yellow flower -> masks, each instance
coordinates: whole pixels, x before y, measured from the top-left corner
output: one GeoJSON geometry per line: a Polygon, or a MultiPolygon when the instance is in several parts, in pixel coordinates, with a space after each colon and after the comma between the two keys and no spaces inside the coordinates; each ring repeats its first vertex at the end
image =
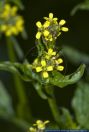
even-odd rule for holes
{"type": "Polygon", "coordinates": [[[45,17],[43,18],[46,20],[50,22],[53,21],[55,23],[57,23],[58,18],[53,18],[53,13],[49,13],[49,18],[45,17]]]}
{"type": "Polygon", "coordinates": [[[16,21],[16,26],[17,28],[23,24],[24,24],[24,22],[23,18],[19,16],[16,21]]]}
{"type": "Polygon", "coordinates": [[[41,64],[43,68],[44,67],[46,66],[46,61],[45,60],[41,60],[41,64]]]}
{"type": "Polygon", "coordinates": [[[9,15],[11,11],[11,8],[9,4],[5,4],[5,5],[2,12],[1,17],[4,18],[8,19],[9,15]]]}
{"type": "Polygon", "coordinates": [[[47,54],[46,52],[46,57],[45,55],[46,59],[51,59],[49,58],[56,55],[56,54],[55,50],[54,52],[52,48],[49,48],[47,54]]]}
{"type": "Polygon", "coordinates": [[[50,22],[48,21],[46,21],[43,25],[44,28],[46,28],[50,26],[50,22]]]}
{"type": "Polygon", "coordinates": [[[4,6],[5,10],[10,10],[11,9],[10,4],[5,4],[5,8],[4,6]]]}
{"type": "Polygon", "coordinates": [[[36,128],[30,127],[29,130],[31,132],[37,132],[36,128]]]}
{"type": "Polygon", "coordinates": [[[53,66],[48,66],[47,69],[47,71],[53,71],[53,66]]]}
{"type": "Polygon", "coordinates": [[[9,4],[5,4],[3,9],[2,10],[2,14],[0,14],[0,15],[1,20],[3,20],[5,24],[0,25],[0,29],[2,32],[3,33],[7,36],[9,37],[9,36],[13,35],[17,35],[18,33],[23,31],[24,29],[24,25],[23,27],[24,22],[23,18],[17,14],[17,10],[18,10],[17,6],[15,6],[11,7],[9,4]]]}
{"type": "Polygon", "coordinates": [[[41,72],[42,77],[44,78],[48,78],[49,75],[48,72],[53,71],[53,66],[52,65],[48,65],[45,59],[43,59],[40,61],[37,60],[37,63],[33,62],[32,68],[36,70],[36,72],[41,72]]]}
{"type": "Polygon", "coordinates": [[[43,27],[42,26],[41,22],[39,20],[37,23],[36,21],[36,26],[39,28],[43,27]]]}
{"type": "Polygon", "coordinates": [[[36,39],[40,39],[40,38],[42,34],[41,32],[37,32],[36,37],[36,39]]]}
{"type": "Polygon", "coordinates": [[[17,35],[18,33],[18,31],[15,26],[12,26],[11,28],[12,34],[13,34],[17,35]]]}
{"type": "Polygon", "coordinates": [[[65,32],[67,32],[69,29],[66,27],[62,27],[61,30],[65,32]]]}
{"type": "Polygon", "coordinates": [[[48,78],[49,76],[48,72],[45,71],[43,72],[42,73],[43,78],[48,78]]]}
{"type": "Polygon", "coordinates": [[[61,21],[60,19],[59,25],[61,25],[61,26],[65,24],[66,22],[66,21],[62,19],[61,21]]]}
{"type": "Polygon", "coordinates": [[[55,55],[56,55],[56,52],[52,51],[54,50],[50,48],[48,50],[48,55],[52,55],[50,56],[55,55]]]}
{"type": "Polygon", "coordinates": [[[44,122],[40,120],[37,120],[35,125],[37,125],[37,128],[41,130],[44,130],[45,129],[45,125],[49,123],[49,121],[48,120],[44,122]]]}
{"type": "Polygon", "coordinates": [[[53,13],[49,13],[49,18],[52,19],[53,19],[53,13]]]}
{"type": "Polygon", "coordinates": [[[63,63],[63,59],[59,58],[60,59],[56,60],[55,61],[57,65],[63,63]]]}
{"type": "Polygon", "coordinates": [[[38,59],[36,58],[33,63],[33,64],[37,65],[35,64],[38,64],[38,59]]]}
{"type": "Polygon", "coordinates": [[[8,37],[12,35],[12,33],[11,29],[8,29],[5,33],[6,36],[8,37]]]}
{"type": "Polygon", "coordinates": [[[62,66],[57,66],[57,70],[62,71],[63,71],[64,67],[62,66]]]}
{"type": "Polygon", "coordinates": [[[44,121],[38,120],[37,120],[35,124],[32,125],[34,126],[29,128],[29,132],[35,132],[42,131],[46,128],[46,124],[50,123],[49,122],[48,120],[43,122],[44,121]]]}
{"type": "Polygon", "coordinates": [[[16,15],[18,9],[17,6],[13,6],[11,10],[11,15],[14,16],[16,15]]]}
{"type": "Polygon", "coordinates": [[[42,67],[38,66],[37,68],[36,66],[36,72],[41,72],[42,71],[42,67]]]}
{"type": "Polygon", "coordinates": [[[49,34],[49,31],[48,30],[44,30],[43,34],[46,38],[49,34]]]}
{"type": "Polygon", "coordinates": [[[1,24],[1,31],[6,31],[7,29],[7,25],[3,24],[2,26],[1,24]]]}

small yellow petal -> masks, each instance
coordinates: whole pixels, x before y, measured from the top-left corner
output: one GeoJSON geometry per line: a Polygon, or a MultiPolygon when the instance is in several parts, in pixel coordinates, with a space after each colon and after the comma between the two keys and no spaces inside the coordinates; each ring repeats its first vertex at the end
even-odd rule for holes
{"type": "Polygon", "coordinates": [[[42,67],[38,66],[40,67],[36,67],[36,72],[41,72],[42,71],[42,67]]]}
{"type": "Polygon", "coordinates": [[[48,50],[48,54],[51,55],[53,51],[53,49],[49,48],[48,50]]]}
{"type": "Polygon", "coordinates": [[[42,124],[44,122],[40,120],[37,120],[36,122],[37,126],[38,124],[42,124]]]}
{"type": "Polygon", "coordinates": [[[48,76],[48,72],[43,72],[42,74],[43,78],[48,78],[49,74],[48,76]]]}
{"type": "Polygon", "coordinates": [[[62,19],[61,21],[60,19],[59,25],[61,25],[61,26],[65,24],[66,22],[66,21],[62,19]]]}
{"type": "Polygon", "coordinates": [[[19,17],[16,22],[16,26],[17,28],[23,24],[24,24],[24,21],[22,17],[19,17]]]}
{"type": "Polygon", "coordinates": [[[65,32],[67,32],[69,29],[66,27],[62,27],[61,30],[65,32]]]}
{"type": "Polygon", "coordinates": [[[7,29],[7,25],[1,25],[1,31],[6,31],[7,29]]]}
{"type": "Polygon", "coordinates": [[[41,22],[39,20],[37,23],[36,21],[36,26],[39,28],[43,27],[42,26],[41,22]]]}
{"type": "Polygon", "coordinates": [[[43,34],[46,38],[49,34],[49,31],[48,30],[44,30],[43,34]]]}
{"type": "Polygon", "coordinates": [[[15,26],[12,26],[11,30],[13,34],[18,34],[18,31],[15,26]]]}
{"type": "Polygon", "coordinates": [[[10,10],[11,8],[9,4],[5,4],[5,8],[6,10],[10,10]]]}
{"type": "Polygon", "coordinates": [[[45,56],[46,59],[50,59],[50,56],[48,55],[45,56]]]}
{"type": "Polygon", "coordinates": [[[51,54],[55,56],[56,54],[56,52],[54,52],[51,54]]]}
{"type": "Polygon", "coordinates": [[[53,41],[53,38],[50,38],[49,41],[53,41]]]}
{"type": "Polygon", "coordinates": [[[38,125],[38,129],[43,130],[45,129],[45,124],[43,123],[38,125]]]}
{"type": "Polygon", "coordinates": [[[51,121],[47,120],[43,123],[46,124],[47,124],[51,121]]]}
{"type": "Polygon", "coordinates": [[[43,124],[47,124],[51,121],[48,120],[43,122],[45,123],[43,124]]]}
{"type": "Polygon", "coordinates": [[[5,35],[9,37],[10,36],[12,35],[12,31],[11,30],[7,30],[5,33],[5,35]]]}
{"type": "Polygon", "coordinates": [[[46,28],[50,26],[50,22],[48,21],[46,21],[43,25],[44,28],[46,28]]]}
{"type": "Polygon", "coordinates": [[[53,13],[49,13],[49,18],[52,19],[53,17],[53,13]]]}
{"type": "Polygon", "coordinates": [[[11,12],[12,17],[13,16],[16,15],[17,10],[18,10],[17,6],[13,6],[15,7],[12,7],[11,12]]]}
{"type": "Polygon", "coordinates": [[[31,132],[36,132],[36,129],[32,127],[30,127],[29,130],[31,132]]]}
{"type": "Polygon", "coordinates": [[[54,21],[57,22],[58,18],[53,18],[54,21]]]}
{"type": "Polygon", "coordinates": [[[35,59],[33,63],[36,64],[38,63],[38,59],[35,59]]]}
{"type": "Polygon", "coordinates": [[[63,58],[62,60],[61,58],[57,60],[59,64],[63,62],[63,58]]]}
{"type": "Polygon", "coordinates": [[[42,59],[41,64],[44,68],[46,66],[46,62],[47,61],[43,60],[42,59]]]}
{"type": "Polygon", "coordinates": [[[57,70],[62,71],[63,71],[64,67],[62,66],[57,66],[57,70]]]}
{"type": "Polygon", "coordinates": [[[40,39],[41,35],[41,32],[37,32],[36,37],[36,39],[40,39]]]}
{"type": "Polygon", "coordinates": [[[47,71],[53,71],[53,66],[48,66],[47,69],[47,71]]]}

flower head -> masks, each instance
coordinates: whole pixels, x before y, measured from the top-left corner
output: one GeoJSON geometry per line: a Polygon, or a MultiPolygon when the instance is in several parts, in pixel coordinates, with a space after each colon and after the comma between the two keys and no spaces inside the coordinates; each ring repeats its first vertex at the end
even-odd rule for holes
{"type": "Polygon", "coordinates": [[[29,132],[37,132],[41,130],[44,130],[46,128],[46,124],[50,123],[49,122],[48,120],[43,122],[42,120],[37,120],[35,124],[32,125],[34,126],[29,128],[29,132]]]}
{"type": "Polygon", "coordinates": [[[3,8],[1,10],[0,14],[0,18],[2,21],[2,23],[0,25],[0,32],[5,34],[6,36],[17,35],[18,35],[18,33],[23,31],[24,29],[24,25],[23,27],[24,22],[23,18],[17,14],[17,10],[18,10],[17,6],[15,6],[11,7],[9,4],[5,4],[3,8]]]}
{"type": "Polygon", "coordinates": [[[40,21],[36,22],[36,25],[38,29],[38,32],[36,34],[36,39],[41,39],[39,38],[43,37],[41,38],[47,42],[56,40],[58,36],[60,36],[62,31],[67,32],[68,30],[68,28],[67,27],[63,27],[63,26],[66,22],[64,19],[60,20],[58,24],[58,18],[54,18],[53,15],[53,13],[49,13],[49,17],[44,17],[44,18],[46,21],[42,24],[40,21]]]}
{"type": "Polygon", "coordinates": [[[48,78],[49,76],[48,71],[52,71],[53,70],[53,66],[52,65],[48,65],[46,60],[42,60],[38,63],[39,64],[35,66],[36,72],[41,72],[43,78],[48,78]]]}
{"type": "Polygon", "coordinates": [[[49,17],[44,17],[45,20],[50,22],[54,22],[57,23],[58,18],[53,18],[53,13],[49,13],[49,17]]]}
{"type": "Polygon", "coordinates": [[[49,48],[47,52],[44,52],[44,56],[41,57],[43,58],[39,58],[35,59],[32,65],[32,68],[36,70],[35,71],[38,73],[41,73],[41,76],[44,78],[48,78],[49,77],[49,73],[51,73],[54,69],[55,71],[55,69],[59,71],[63,71],[64,67],[61,65],[59,64],[63,63],[63,59],[58,57],[60,56],[55,52],[57,51],[55,51],[51,48],[49,48]]]}

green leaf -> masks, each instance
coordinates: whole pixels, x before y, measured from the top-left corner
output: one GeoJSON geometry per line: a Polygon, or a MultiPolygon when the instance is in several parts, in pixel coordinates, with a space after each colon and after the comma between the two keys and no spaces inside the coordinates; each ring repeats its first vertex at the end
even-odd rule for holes
{"type": "Polygon", "coordinates": [[[14,73],[21,77],[24,81],[33,81],[33,80],[37,81],[41,84],[42,84],[42,80],[40,76],[32,71],[31,66],[30,68],[30,64],[26,63],[28,62],[24,63],[20,64],[22,63],[14,63],[10,62],[6,61],[8,62],[1,62],[0,65],[0,70],[7,71],[14,73]]]}
{"type": "Polygon", "coordinates": [[[62,88],[70,84],[73,84],[80,80],[80,79],[83,75],[85,68],[85,64],[81,64],[83,65],[79,65],[81,66],[73,73],[69,75],[67,75],[65,76],[60,73],[61,72],[53,71],[53,72],[52,76],[54,76],[49,78],[49,83],[59,87],[62,88]]]}
{"type": "Polygon", "coordinates": [[[62,108],[62,117],[61,115],[62,125],[63,125],[62,128],[65,129],[78,129],[78,127],[75,122],[74,122],[72,117],[70,113],[66,108],[62,108]]]}
{"type": "Polygon", "coordinates": [[[75,95],[72,101],[72,106],[75,112],[76,117],[77,121],[81,127],[82,128],[89,129],[89,84],[88,83],[80,82],[78,85],[78,86],[75,92],[75,95]]]}
{"type": "Polygon", "coordinates": [[[12,106],[12,103],[10,95],[9,95],[1,81],[0,82],[0,116],[4,115],[5,116],[12,116],[14,113],[12,106]]]}
{"type": "Polygon", "coordinates": [[[89,62],[89,56],[88,55],[77,50],[71,47],[67,46],[63,46],[63,49],[62,50],[64,54],[72,63],[76,64],[80,64],[82,62],[86,64],[88,64],[89,62]],[[74,55],[74,56],[71,55],[75,54],[74,55]]]}
{"type": "Polygon", "coordinates": [[[85,0],[85,2],[83,2],[75,6],[71,12],[71,15],[73,15],[79,10],[89,10],[89,0],[85,0]]]}
{"type": "Polygon", "coordinates": [[[32,74],[30,68],[28,69],[25,68],[25,64],[20,64],[20,63],[12,63],[7,61],[7,62],[2,62],[2,63],[0,63],[0,70],[3,70],[3,71],[8,71],[8,72],[11,72],[16,74],[21,77],[22,79],[26,81],[31,81],[31,75],[32,74]],[[28,73],[28,75],[25,72],[27,72],[28,73]],[[28,72],[27,71],[28,71],[28,72]]]}

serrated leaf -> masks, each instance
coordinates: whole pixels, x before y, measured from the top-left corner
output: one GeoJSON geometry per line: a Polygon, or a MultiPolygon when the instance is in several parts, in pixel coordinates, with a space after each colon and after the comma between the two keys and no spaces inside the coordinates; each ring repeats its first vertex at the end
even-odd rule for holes
{"type": "Polygon", "coordinates": [[[63,76],[60,72],[54,71],[53,72],[52,77],[49,78],[49,82],[54,85],[59,87],[62,88],[70,84],[73,84],[80,80],[80,79],[83,75],[85,68],[85,64],[81,64],[83,65],[79,65],[81,66],[73,73],[69,75],[64,76],[64,74],[63,76]]]}
{"type": "Polygon", "coordinates": [[[77,122],[78,122],[81,127],[82,128],[89,129],[89,84],[88,83],[80,82],[78,85],[77,89],[76,89],[74,97],[72,101],[72,106],[75,112],[77,122]]]}
{"type": "Polygon", "coordinates": [[[14,114],[13,108],[12,107],[12,103],[10,95],[9,95],[1,81],[0,82],[0,114],[1,116],[4,115],[8,116],[9,114],[9,116],[14,114]]]}

